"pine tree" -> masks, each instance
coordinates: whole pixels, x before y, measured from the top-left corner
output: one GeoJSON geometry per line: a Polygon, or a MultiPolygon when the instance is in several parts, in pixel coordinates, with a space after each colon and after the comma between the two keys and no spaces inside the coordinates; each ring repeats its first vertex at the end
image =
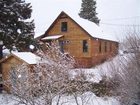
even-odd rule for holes
{"type": "Polygon", "coordinates": [[[13,49],[13,45],[14,46],[19,50],[21,51],[27,49],[30,43],[31,44],[33,42],[34,28],[34,24],[32,20],[30,20],[31,16],[32,8],[31,10],[31,5],[30,3],[26,3],[25,0],[0,0],[0,40],[2,40],[4,44],[5,47],[11,50],[13,49]]]}
{"type": "Polygon", "coordinates": [[[88,19],[88,20],[93,22],[97,24],[98,26],[100,21],[98,18],[96,15],[97,15],[96,10],[96,1],[92,0],[82,0],[82,2],[81,9],[79,15],[81,18],[88,19]]]}

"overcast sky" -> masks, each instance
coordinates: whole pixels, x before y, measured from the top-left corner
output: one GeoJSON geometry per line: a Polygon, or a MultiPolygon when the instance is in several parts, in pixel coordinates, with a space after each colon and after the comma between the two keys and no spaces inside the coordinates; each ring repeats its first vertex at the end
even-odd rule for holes
{"type": "MultiPolygon", "coordinates": [[[[114,34],[118,37],[120,31],[126,29],[124,28],[129,27],[125,25],[140,25],[140,0],[96,0],[97,2],[97,10],[98,16],[101,20],[100,26],[106,31],[109,33],[114,34]]],[[[81,1],[83,0],[27,0],[27,2],[31,2],[32,8],[33,10],[32,17],[35,21],[35,27],[36,25],[35,31],[36,35],[38,35],[45,32],[50,24],[57,16],[60,12],[61,11],[69,11],[73,13],[78,14],[81,7],[81,1]]]]}

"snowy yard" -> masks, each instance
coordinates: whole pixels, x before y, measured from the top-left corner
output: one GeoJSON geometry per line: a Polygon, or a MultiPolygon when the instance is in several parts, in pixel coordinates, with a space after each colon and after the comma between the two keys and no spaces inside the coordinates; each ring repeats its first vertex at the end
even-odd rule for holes
{"type": "MultiPolygon", "coordinates": [[[[98,97],[91,93],[85,93],[83,96],[78,98],[78,100],[80,104],[81,105],[120,105],[118,101],[114,98],[110,97],[106,97],[102,98],[98,97]]],[[[0,105],[13,105],[17,104],[16,100],[15,100],[14,96],[7,94],[3,95],[5,94],[0,94],[0,105]]],[[[74,97],[70,96],[63,96],[60,101],[60,104],[58,105],[76,105],[74,97]]],[[[55,98],[53,102],[53,105],[56,105],[57,98],[55,98]]]]}

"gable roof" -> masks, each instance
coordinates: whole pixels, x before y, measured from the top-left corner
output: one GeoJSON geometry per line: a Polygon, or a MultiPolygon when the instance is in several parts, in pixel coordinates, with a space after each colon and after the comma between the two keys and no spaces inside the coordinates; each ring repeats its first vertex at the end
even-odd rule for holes
{"type": "Polygon", "coordinates": [[[0,62],[2,62],[8,59],[13,56],[29,64],[37,64],[37,63],[41,58],[38,56],[30,52],[13,52],[12,54],[7,57],[2,59],[0,62]]]}
{"type": "Polygon", "coordinates": [[[69,14],[69,15],[62,11],[55,20],[50,26],[45,33],[42,37],[41,35],[42,38],[45,37],[44,35],[47,34],[48,31],[52,28],[55,23],[62,15],[66,15],[68,17],[72,20],[79,26],[87,33],[89,33],[87,34],[94,38],[97,38],[107,40],[113,41],[117,42],[116,38],[112,35],[105,33],[99,26],[92,22],[85,19],[80,18],[78,15],[74,15],[74,16],[69,14]]]}

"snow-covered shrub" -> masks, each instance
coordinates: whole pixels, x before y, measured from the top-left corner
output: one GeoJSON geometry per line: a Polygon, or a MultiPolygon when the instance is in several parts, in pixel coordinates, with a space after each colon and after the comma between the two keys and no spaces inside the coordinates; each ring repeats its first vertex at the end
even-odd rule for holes
{"type": "Polygon", "coordinates": [[[127,53],[124,53],[124,54],[120,56],[118,55],[115,60],[110,62],[110,63],[107,67],[107,69],[110,71],[111,77],[107,79],[110,81],[112,81],[113,85],[114,83],[118,83],[117,87],[114,88],[116,89],[112,89],[112,93],[116,96],[116,95],[120,97],[119,100],[122,104],[123,105],[132,105],[133,102],[140,103],[140,48],[139,50],[140,42],[140,35],[139,37],[140,32],[135,30],[133,31],[132,29],[132,32],[129,32],[128,35],[130,35],[130,36],[126,38],[122,45],[122,49],[126,49],[127,53]]]}
{"type": "Polygon", "coordinates": [[[78,105],[78,103],[77,99],[78,95],[83,94],[84,88],[88,87],[87,86],[87,85],[80,82],[81,81],[83,80],[85,76],[80,74],[78,74],[78,78],[77,79],[73,79],[71,78],[71,74],[70,72],[73,67],[74,69],[74,60],[72,57],[60,52],[59,46],[56,46],[58,45],[54,43],[53,42],[51,46],[45,46],[44,44],[44,48],[47,50],[38,50],[37,54],[41,57],[41,58],[37,64],[35,65],[30,66],[25,64],[19,65],[12,70],[9,76],[9,79],[7,83],[8,85],[10,84],[11,93],[16,96],[18,102],[27,105],[52,105],[52,101],[57,97],[58,97],[57,104],[58,105],[61,97],[65,94],[69,95],[68,91],[69,92],[75,97],[75,100],[77,104],[78,105]]]}

